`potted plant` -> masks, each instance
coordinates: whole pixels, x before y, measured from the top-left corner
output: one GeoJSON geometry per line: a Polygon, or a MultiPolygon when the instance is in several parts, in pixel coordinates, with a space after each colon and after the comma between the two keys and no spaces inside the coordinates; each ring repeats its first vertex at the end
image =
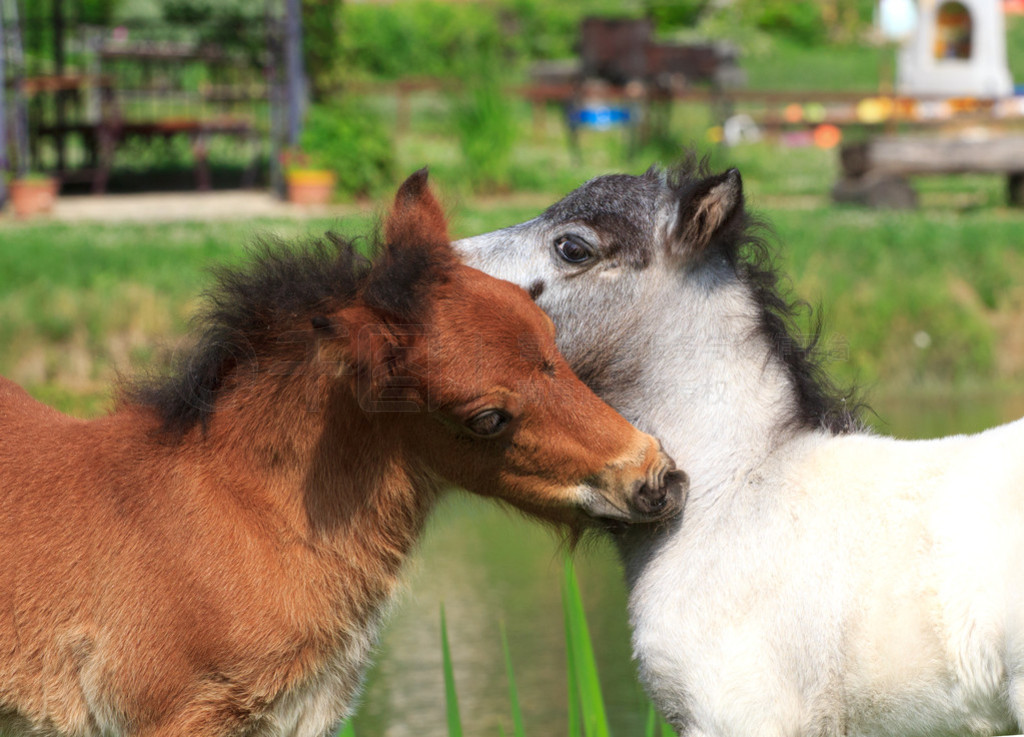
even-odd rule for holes
{"type": "Polygon", "coordinates": [[[282,156],[284,167],[288,201],[294,204],[306,206],[322,206],[328,204],[332,199],[337,179],[335,172],[324,168],[319,168],[312,164],[309,157],[301,152],[288,151],[282,156]]]}
{"type": "Polygon", "coordinates": [[[58,192],[58,179],[47,175],[33,172],[15,177],[9,184],[9,194],[14,214],[20,218],[30,217],[37,214],[46,213],[51,211],[58,192]]]}
{"type": "Polygon", "coordinates": [[[282,160],[291,201],[313,202],[306,197],[321,197],[323,189],[340,192],[344,197],[361,197],[390,187],[394,177],[394,147],[387,121],[363,101],[353,97],[326,104],[315,104],[308,111],[297,148],[285,152],[282,160]]]}

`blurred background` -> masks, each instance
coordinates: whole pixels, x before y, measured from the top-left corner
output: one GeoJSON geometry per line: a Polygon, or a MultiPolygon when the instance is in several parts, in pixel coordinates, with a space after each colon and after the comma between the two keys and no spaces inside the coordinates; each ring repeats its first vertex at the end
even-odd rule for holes
{"type": "MultiPolygon", "coordinates": [[[[493,0],[357,2],[353,0],[0,0],[0,204],[0,372],[64,411],[87,418],[110,410],[116,377],[158,364],[184,343],[211,264],[239,261],[260,232],[296,240],[331,229],[354,235],[373,229],[382,205],[407,173],[428,165],[459,237],[526,220],[592,176],[672,165],[688,149],[708,158],[712,169],[740,168],[750,207],[767,218],[795,293],[824,308],[830,369],[839,381],[864,386],[877,431],[907,438],[969,432],[1024,415],[1024,52],[1024,2],[993,0],[835,0],[785,2],[781,0],[493,0]]],[[[445,603],[466,733],[512,733],[499,625],[505,623],[529,734],[565,733],[567,695],[559,546],[544,530],[457,493],[435,515],[368,681],[355,730],[366,735],[446,735],[438,608],[445,603]]],[[[621,573],[610,548],[599,543],[576,556],[613,733],[644,734],[648,707],[633,674],[621,573]]]]}

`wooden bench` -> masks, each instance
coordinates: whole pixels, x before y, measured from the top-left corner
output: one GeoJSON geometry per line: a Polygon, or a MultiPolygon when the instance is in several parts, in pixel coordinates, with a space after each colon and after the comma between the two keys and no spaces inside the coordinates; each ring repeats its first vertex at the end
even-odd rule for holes
{"type": "Polygon", "coordinates": [[[841,177],[833,189],[833,198],[840,202],[853,202],[874,207],[912,208],[917,206],[917,196],[907,177],[921,175],[977,173],[1001,174],[1007,176],[1009,204],[1024,208],[1024,134],[994,134],[990,136],[939,137],[935,136],[884,136],[843,146],[840,151],[841,177]]]}

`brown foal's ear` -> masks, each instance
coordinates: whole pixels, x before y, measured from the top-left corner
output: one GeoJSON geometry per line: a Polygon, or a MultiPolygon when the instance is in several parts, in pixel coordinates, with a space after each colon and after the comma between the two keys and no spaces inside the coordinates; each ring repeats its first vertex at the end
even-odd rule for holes
{"type": "Polygon", "coordinates": [[[743,208],[742,180],[738,170],[733,168],[723,174],[704,179],[680,202],[678,220],[672,251],[684,257],[700,256],[743,208]]]}
{"type": "Polygon", "coordinates": [[[385,238],[388,245],[400,243],[409,246],[426,246],[441,247],[450,252],[450,240],[445,215],[440,205],[428,186],[428,169],[424,168],[419,170],[406,179],[397,192],[391,212],[385,224],[385,238]]]}
{"type": "Polygon", "coordinates": [[[427,171],[424,167],[411,176],[399,187],[390,213],[384,224],[385,244],[361,290],[363,303],[393,320],[417,322],[425,303],[436,285],[447,279],[449,271],[459,263],[450,242],[446,221],[442,208],[427,186],[427,171]]]}
{"type": "Polygon", "coordinates": [[[350,337],[349,347],[353,378],[353,389],[361,408],[366,412],[390,412],[417,411],[425,405],[423,369],[410,361],[409,356],[415,332],[391,325],[369,308],[357,305],[343,310],[340,314],[340,320],[350,337]]]}

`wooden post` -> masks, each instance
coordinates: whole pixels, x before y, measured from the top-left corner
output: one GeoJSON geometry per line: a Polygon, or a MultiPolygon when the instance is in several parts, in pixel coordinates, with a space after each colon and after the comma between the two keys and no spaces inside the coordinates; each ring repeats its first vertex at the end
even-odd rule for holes
{"type": "Polygon", "coordinates": [[[286,0],[285,39],[285,54],[287,101],[287,142],[289,146],[297,146],[301,133],[303,121],[308,100],[307,86],[302,53],[302,24],[300,0],[286,0]]]}
{"type": "Polygon", "coordinates": [[[285,140],[285,124],[283,112],[283,93],[280,70],[283,52],[282,26],[279,20],[277,0],[266,0],[264,16],[266,52],[267,61],[264,68],[269,106],[270,122],[270,152],[269,171],[270,189],[282,200],[285,195],[285,184],[281,156],[285,140]]]}
{"type": "Polygon", "coordinates": [[[1008,201],[1011,206],[1024,207],[1024,171],[1011,173],[1008,178],[1008,201]]]}
{"type": "Polygon", "coordinates": [[[7,197],[6,184],[6,176],[9,168],[8,157],[8,147],[6,125],[6,71],[5,64],[6,56],[4,18],[3,4],[0,0],[0,211],[5,206],[7,197]]]}
{"type": "MultiPolygon", "coordinates": [[[[64,41],[65,31],[64,4],[63,0],[53,0],[52,5],[54,60],[55,73],[57,77],[63,75],[65,66],[64,41]]],[[[59,88],[55,92],[56,133],[55,137],[58,171],[63,172],[66,167],[66,144],[65,133],[67,98],[65,91],[59,88]]]]}
{"type": "Polygon", "coordinates": [[[16,176],[25,176],[29,169],[30,145],[28,131],[28,115],[24,89],[24,74],[25,66],[21,35],[21,26],[18,14],[18,2],[12,2],[7,5],[10,15],[8,16],[7,55],[6,64],[10,67],[12,80],[13,116],[12,134],[16,153],[16,164],[11,168],[16,176]]]}

